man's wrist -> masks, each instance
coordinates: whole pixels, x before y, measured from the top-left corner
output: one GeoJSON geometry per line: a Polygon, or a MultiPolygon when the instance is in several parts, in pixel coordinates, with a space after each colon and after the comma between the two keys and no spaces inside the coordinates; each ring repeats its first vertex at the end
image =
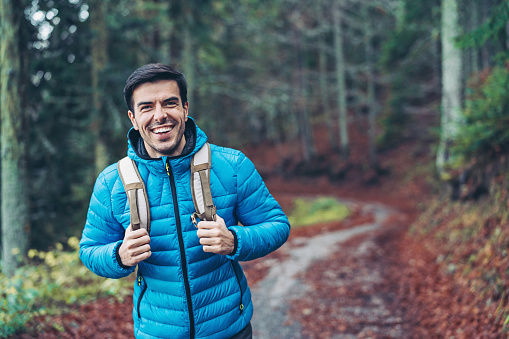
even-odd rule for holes
{"type": "Polygon", "coordinates": [[[116,247],[115,249],[115,253],[116,259],[120,267],[124,269],[129,269],[132,267],[124,265],[122,262],[119,251],[120,251],[120,248],[123,243],[121,240],[116,247]]]}
{"type": "Polygon", "coordinates": [[[234,240],[233,238],[234,246],[233,251],[228,255],[234,255],[237,251],[238,244],[238,240],[237,237],[236,232],[232,231],[234,230],[228,230],[232,233],[234,240]]]}

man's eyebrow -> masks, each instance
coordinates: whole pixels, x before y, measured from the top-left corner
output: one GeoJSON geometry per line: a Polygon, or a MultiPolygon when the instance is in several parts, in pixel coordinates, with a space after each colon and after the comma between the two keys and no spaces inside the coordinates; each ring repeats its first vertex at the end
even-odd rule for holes
{"type": "Polygon", "coordinates": [[[175,96],[168,98],[163,101],[166,103],[172,101],[177,101],[178,103],[179,99],[179,98],[175,96]]]}
{"type": "Polygon", "coordinates": [[[148,105],[153,104],[153,102],[147,101],[143,102],[136,103],[138,104],[135,106],[139,107],[143,105],[148,105]]]}

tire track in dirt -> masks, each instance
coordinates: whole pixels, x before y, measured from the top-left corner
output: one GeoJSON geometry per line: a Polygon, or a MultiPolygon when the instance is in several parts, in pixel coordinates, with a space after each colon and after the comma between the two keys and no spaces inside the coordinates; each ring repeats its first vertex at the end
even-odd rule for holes
{"type": "MultiPolygon", "coordinates": [[[[320,234],[314,237],[294,238],[292,242],[287,244],[282,248],[284,261],[275,261],[265,277],[252,288],[254,306],[253,333],[255,338],[306,338],[299,322],[292,319],[291,312],[292,302],[306,298],[313,288],[303,278],[305,273],[316,263],[327,259],[337,251],[341,244],[359,235],[371,234],[381,227],[393,211],[388,207],[378,204],[362,204],[350,201],[342,201],[347,205],[358,208],[365,214],[371,213],[374,217],[374,221],[347,229],[320,234]]],[[[344,317],[355,316],[359,313],[372,313],[371,318],[386,314],[382,300],[374,298],[372,308],[368,307],[342,310],[338,316],[344,317]]],[[[333,336],[333,338],[358,338],[355,336],[346,334],[333,336]]],[[[370,243],[366,243],[359,246],[358,251],[367,251],[370,243]]],[[[377,279],[376,274],[370,274],[363,279],[377,279]]],[[[304,308],[303,313],[310,312],[304,308]]]]}

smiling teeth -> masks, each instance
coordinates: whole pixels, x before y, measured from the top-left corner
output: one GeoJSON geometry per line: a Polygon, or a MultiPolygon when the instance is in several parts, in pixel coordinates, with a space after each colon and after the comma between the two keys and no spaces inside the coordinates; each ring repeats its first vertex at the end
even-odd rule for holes
{"type": "Polygon", "coordinates": [[[154,129],[153,128],[153,132],[157,134],[164,133],[168,132],[172,130],[172,128],[168,127],[163,127],[154,129]]]}

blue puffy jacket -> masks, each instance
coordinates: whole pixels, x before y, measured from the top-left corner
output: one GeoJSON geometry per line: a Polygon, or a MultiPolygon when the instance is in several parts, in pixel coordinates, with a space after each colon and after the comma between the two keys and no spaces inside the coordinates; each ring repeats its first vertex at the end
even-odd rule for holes
{"type": "MultiPolygon", "coordinates": [[[[243,329],[251,320],[253,309],[249,287],[239,262],[259,258],[275,250],[285,242],[289,235],[290,225],[279,205],[270,194],[251,161],[238,151],[211,145],[211,189],[217,212],[236,236],[236,253],[226,256],[204,252],[197,236],[197,230],[191,222],[191,215],[194,211],[190,181],[190,162],[193,154],[205,144],[207,137],[190,118],[186,125],[186,146],[181,156],[152,159],[146,154],[140,134],[132,128],[129,133],[128,156],[136,161],[141,176],[146,184],[151,214],[151,257],[139,264],[138,276],[134,285],[133,301],[134,333],[137,338],[229,338],[243,329]],[[171,166],[168,174],[165,168],[167,162],[171,166]]],[[[106,168],[97,179],[91,199],[86,223],[80,243],[80,258],[87,267],[98,275],[111,278],[123,278],[135,271],[119,263],[118,250],[130,221],[129,205],[115,164],[106,168]]]]}

